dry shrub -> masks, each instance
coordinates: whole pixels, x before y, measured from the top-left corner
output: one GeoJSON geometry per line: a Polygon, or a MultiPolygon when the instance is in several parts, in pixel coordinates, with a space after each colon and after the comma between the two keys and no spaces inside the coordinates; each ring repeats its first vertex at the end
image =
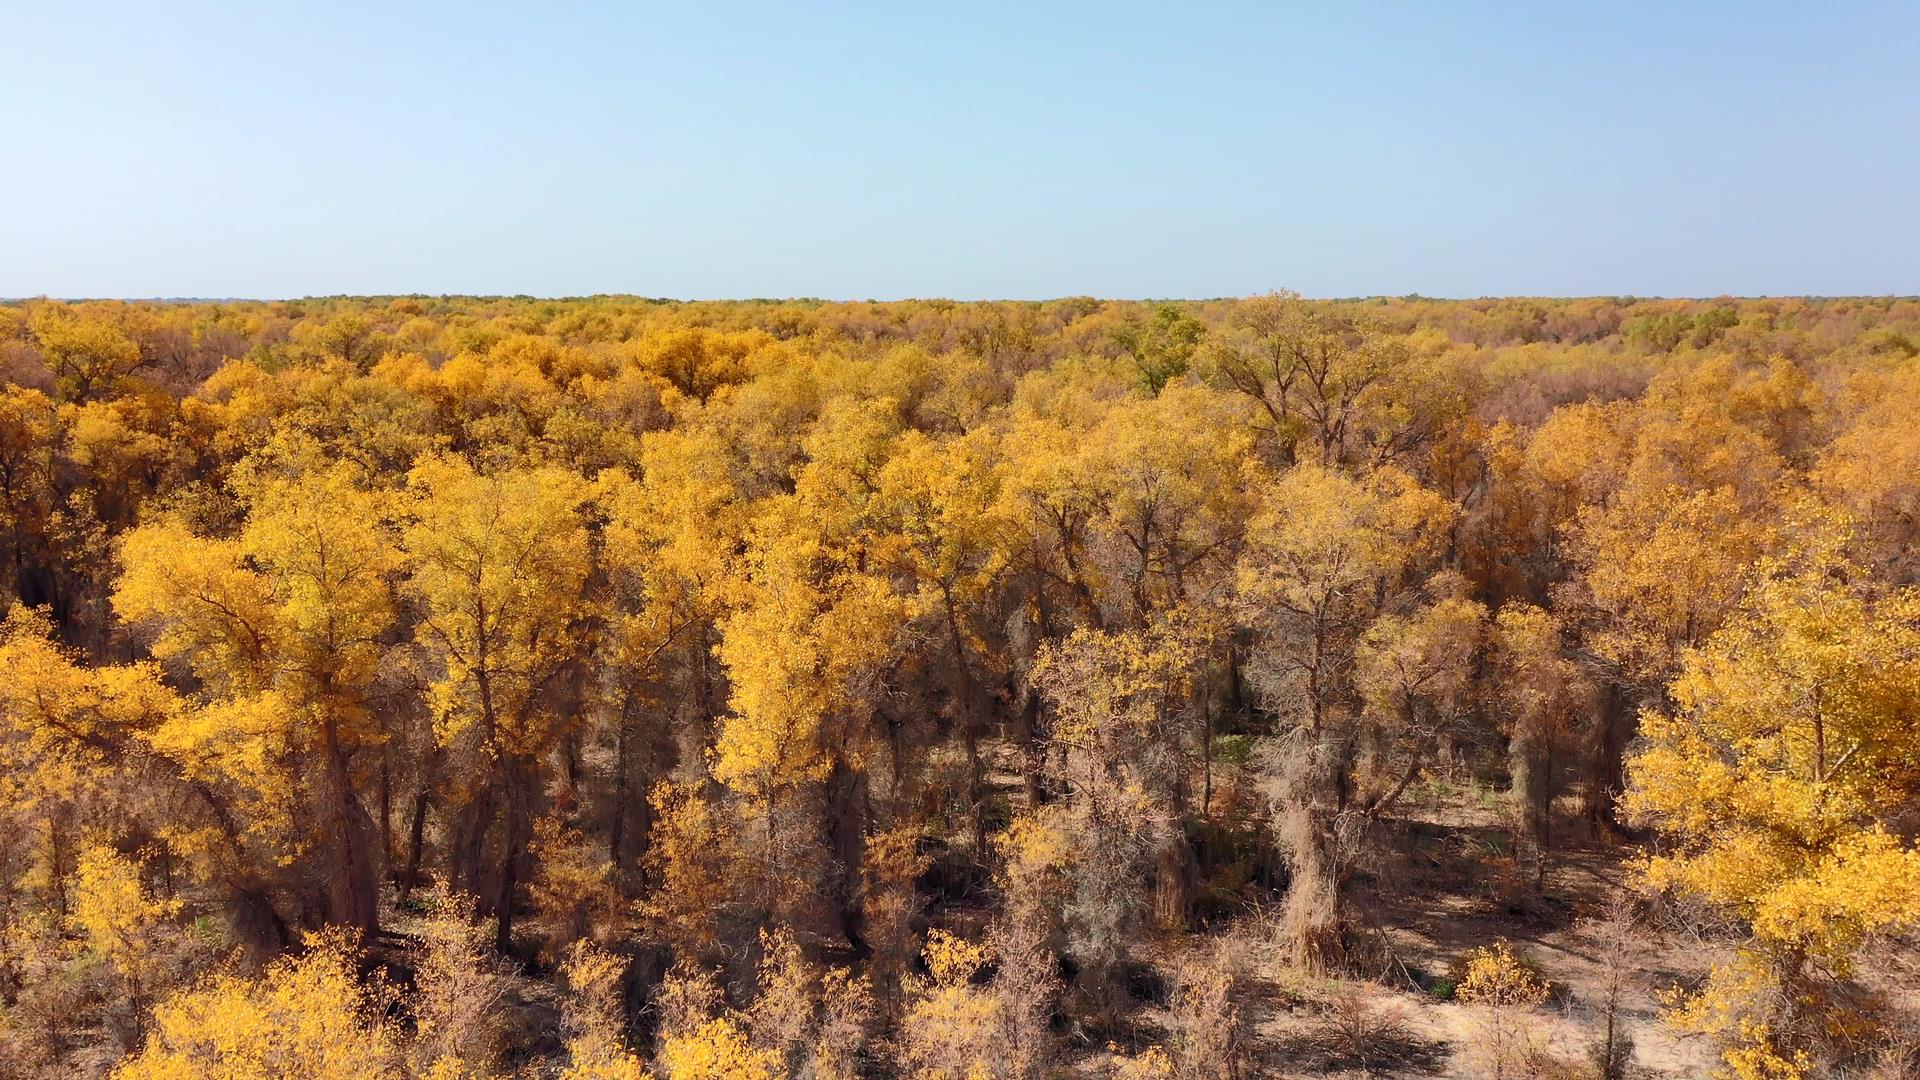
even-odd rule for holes
{"type": "Polygon", "coordinates": [[[1591,1062],[1599,1080],[1624,1080],[1629,1074],[1634,1051],[1633,1042],[1623,1023],[1623,999],[1636,970],[1642,945],[1643,929],[1631,901],[1616,896],[1599,917],[1589,920],[1583,928],[1593,941],[1602,967],[1593,1003],[1598,1015],[1597,1028],[1590,1052],[1591,1062]]]}
{"type": "Polygon", "coordinates": [[[1330,827],[1321,795],[1328,783],[1326,775],[1334,766],[1334,750],[1302,735],[1286,740],[1268,752],[1274,830],[1291,874],[1279,921],[1279,930],[1293,964],[1315,974],[1343,967],[1347,961],[1345,914],[1339,882],[1340,838],[1330,827]]]}
{"type": "Polygon", "coordinates": [[[923,955],[929,972],[926,977],[908,976],[906,987],[911,1003],[904,1018],[901,1033],[901,1061],[907,1075],[918,1080],[965,1080],[975,1074],[987,1075],[1000,1050],[999,1040],[1004,1024],[1001,1001],[973,982],[987,960],[987,949],[937,929],[930,934],[923,955]]]}
{"type": "Polygon", "coordinates": [[[821,969],[807,958],[789,929],[761,933],[763,956],[759,970],[759,992],[746,1017],[754,1045],[776,1054],[791,1075],[823,1080],[854,1077],[859,1053],[868,1036],[868,1019],[873,1013],[873,997],[866,978],[856,978],[846,968],[821,969]]]}
{"type": "Polygon", "coordinates": [[[1039,929],[1029,924],[1001,927],[991,938],[998,964],[990,989],[1000,1005],[1003,1050],[1002,1075],[1011,1080],[1042,1076],[1053,1051],[1050,1023],[1054,1005],[1061,991],[1054,955],[1044,944],[1039,929]]]}
{"type": "Polygon", "coordinates": [[[429,901],[430,914],[421,928],[419,944],[415,947],[416,992],[412,1002],[417,1028],[410,1054],[419,1068],[464,1075],[490,1075],[500,1054],[502,1038],[499,1007],[509,984],[491,947],[492,931],[478,921],[474,899],[458,893],[436,893],[429,901]]]}
{"type": "Polygon", "coordinates": [[[1330,1068],[1358,1069],[1363,1075],[1374,1076],[1374,1070],[1389,1067],[1405,1058],[1420,1045],[1408,1025],[1406,1011],[1401,1003],[1369,993],[1362,985],[1347,983],[1339,986],[1327,1000],[1317,1018],[1310,1039],[1330,1068]]]}
{"type": "Polygon", "coordinates": [[[858,1058],[867,1040],[874,1011],[874,1000],[870,985],[866,977],[855,977],[846,968],[833,968],[822,979],[820,1012],[814,1041],[810,1075],[812,1080],[851,1080],[858,1075],[858,1058]]]}
{"type": "Polygon", "coordinates": [[[659,1031],[663,1036],[688,1034],[717,1014],[725,997],[715,973],[682,960],[672,968],[656,992],[654,1008],[659,1020],[659,1031]]]}
{"type": "Polygon", "coordinates": [[[861,911],[865,926],[865,936],[871,950],[869,973],[879,997],[889,1010],[897,1006],[900,981],[912,964],[916,942],[912,924],[918,913],[918,900],[914,881],[926,870],[929,860],[918,851],[918,832],[910,829],[895,829],[869,837],[861,867],[861,911]]]}
{"type": "Polygon", "coordinates": [[[805,1052],[814,1010],[814,987],[817,976],[791,932],[785,928],[775,931],[760,931],[762,958],[759,965],[759,989],[749,1011],[748,1023],[755,1045],[777,1051],[792,1067],[805,1052]]]}
{"type": "Polygon", "coordinates": [[[1112,1073],[1111,1080],[1165,1080],[1176,1076],[1174,1060],[1161,1046],[1153,1045],[1136,1054],[1129,1055],[1118,1052],[1118,1048],[1110,1045],[1112,1073]]]}
{"type": "Polygon", "coordinates": [[[1246,1031],[1242,1015],[1234,1000],[1236,977],[1230,952],[1223,945],[1210,958],[1190,960],[1180,968],[1172,1020],[1175,1037],[1173,1048],[1174,1075],[1184,1080],[1240,1080],[1247,1065],[1246,1031]]]}
{"type": "Polygon", "coordinates": [[[72,1051],[77,1040],[73,1019],[85,1014],[91,994],[83,971],[71,963],[54,917],[19,917],[0,929],[0,1043],[8,1047],[6,1066],[26,1077],[65,1071],[60,1064],[72,1051]]]}
{"type": "Polygon", "coordinates": [[[1915,1080],[1920,1077],[1920,1033],[1915,1033],[1911,1027],[1892,1033],[1885,1044],[1879,1049],[1866,1073],[1867,1080],[1915,1080]]]}
{"type": "Polygon", "coordinates": [[[938,930],[931,933],[923,954],[930,974],[906,980],[911,1003],[902,1026],[901,1060],[907,1076],[920,1080],[970,1080],[977,1076],[991,1076],[999,1080],[1032,1080],[1044,1074],[1052,1049],[1047,1025],[1049,1005],[1059,991],[1051,956],[1026,931],[1017,928],[996,933],[992,952],[998,954],[998,968],[989,984],[979,985],[976,978],[987,966],[991,950],[938,930]]]}

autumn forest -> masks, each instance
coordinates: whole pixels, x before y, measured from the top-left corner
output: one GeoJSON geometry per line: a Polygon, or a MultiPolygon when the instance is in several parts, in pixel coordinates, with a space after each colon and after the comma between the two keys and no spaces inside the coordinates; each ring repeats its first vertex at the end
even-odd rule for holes
{"type": "Polygon", "coordinates": [[[1920,1074],[1920,300],[1310,300],[1277,294],[1196,302],[730,302],[400,296],[264,302],[4,302],[0,319],[0,1076],[54,1077],[1038,1080],[1351,1076],[1885,1078],[1920,1074]]]}

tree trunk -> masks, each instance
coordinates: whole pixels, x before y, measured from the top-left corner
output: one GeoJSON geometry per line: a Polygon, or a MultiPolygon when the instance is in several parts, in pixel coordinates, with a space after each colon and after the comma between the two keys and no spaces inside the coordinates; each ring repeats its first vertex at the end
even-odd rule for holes
{"type": "Polygon", "coordinates": [[[350,767],[334,726],[329,721],[325,731],[327,829],[334,853],[334,867],[329,875],[328,920],[356,928],[369,937],[378,931],[379,875],[373,855],[373,822],[353,790],[350,767]]]}
{"type": "Polygon", "coordinates": [[[415,796],[410,818],[408,851],[405,869],[401,882],[403,891],[408,892],[417,887],[419,880],[419,872],[423,854],[424,834],[430,799],[430,791],[424,782],[415,796]]]}
{"type": "Polygon", "coordinates": [[[496,948],[503,954],[511,955],[513,951],[512,932],[519,887],[525,877],[532,828],[530,763],[516,757],[504,763],[503,789],[504,803],[504,828],[500,869],[500,882],[495,909],[496,948]]]}
{"type": "Polygon", "coordinates": [[[1514,822],[1513,834],[1516,860],[1522,871],[1537,882],[1541,876],[1542,842],[1540,814],[1542,778],[1539,759],[1540,754],[1539,733],[1530,721],[1515,724],[1508,748],[1510,779],[1509,800],[1514,822]]]}

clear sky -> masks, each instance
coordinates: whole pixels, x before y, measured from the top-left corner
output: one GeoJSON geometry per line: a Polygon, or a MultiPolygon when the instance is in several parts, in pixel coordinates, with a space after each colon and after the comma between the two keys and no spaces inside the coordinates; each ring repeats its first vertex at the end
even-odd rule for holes
{"type": "Polygon", "coordinates": [[[1291,288],[1313,295],[1920,293],[1920,4],[1512,3],[823,4],[95,2],[0,0],[0,295],[281,297],[340,292],[631,293],[680,297],[1202,297],[1291,288]]]}

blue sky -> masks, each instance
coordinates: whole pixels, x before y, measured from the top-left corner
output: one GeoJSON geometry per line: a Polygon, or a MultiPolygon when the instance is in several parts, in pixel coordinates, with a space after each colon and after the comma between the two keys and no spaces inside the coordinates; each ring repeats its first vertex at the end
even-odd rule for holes
{"type": "Polygon", "coordinates": [[[1920,293],[1920,4],[743,4],[0,3],[0,295],[287,296],[342,292],[634,293],[682,297],[817,296],[834,298],[1242,295],[1282,287],[1317,295],[1920,293]]]}

